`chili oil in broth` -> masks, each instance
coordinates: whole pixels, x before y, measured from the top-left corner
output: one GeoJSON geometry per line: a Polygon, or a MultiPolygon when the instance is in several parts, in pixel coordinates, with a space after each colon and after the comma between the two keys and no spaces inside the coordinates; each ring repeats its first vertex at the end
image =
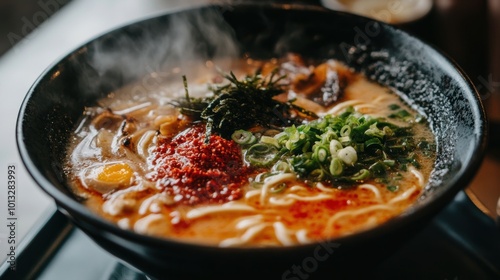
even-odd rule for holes
{"type": "MultiPolygon", "coordinates": [[[[205,126],[203,122],[194,123],[172,104],[172,100],[181,99],[187,94],[177,69],[156,88],[147,88],[140,82],[111,93],[94,107],[86,108],[84,115],[73,133],[67,153],[66,172],[71,189],[92,211],[123,228],[143,234],[217,246],[288,246],[347,235],[374,227],[402,213],[416,201],[425,186],[433,167],[434,154],[417,150],[413,152],[419,167],[409,164],[399,172],[397,184],[368,179],[351,186],[340,186],[328,181],[316,182],[299,177],[294,173],[269,173],[270,168],[252,167],[244,158],[244,150],[231,140],[224,139],[215,133],[211,135],[211,143],[228,154],[209,158],[221,161],[219,171],[229,173],[226,177],[216,177],[217,189],[199,185],[195,187],[208,190],[200,200],[196,198],[197,191],[191,191],[188,180],[180,174],[169,171],[161,177],[158,172],[158,163],[167,157],[161,157],[160,145],[170,150],[169,160],[177,158],[178,163],[191,160],[189,165],[179,167],[175,172],[186,169],[201,176],[201,184],[207,184],[211,173],[199,175],[191,166],[198,158],[187,159],[190,151],[178,155],[175,148],[184,142],[174,140],[191,131],[198,129],[198,136],[182,139],[199,148],[191,153],[203,153],[205,126]],[[230,158],[233,164],[238,161],[236,167],[223,166],[225,158],[230,158]],[[237,180],[237,184],[228,187],[227,177],[237,180]],[[265,183],[254,184],[259,180],[265,183]]],[[[401,100],[400,96],[388,89],[369,80],[361,74],[353,72],[342,64],[331,60],[322,64],[305,63],[297,56],[282,60],[258,61],[248,59],[234,65],[233,71],[240,77],[245,73],[252,73],[258,68],[265,76],[278,66],[285,75],[286,92],[274,98],[283,101],[294,99],[294,104],[314,112],[321,118],[327,115],[339,115],[349,109],[368,116],[379,117],[401,126],[412,126],[414,137],[432,145],[434,137],[426,123],[387,117],[398,111],[407,111],[414,117],[420,115],[401,100]],[[332,104],[321,104],[311,96],[325,85],[324,71],[331,71],[343,84],[342,92],[332,104]]],[[[201,97],[211,93],[206,84],[224,83],[210,61],[205,74],[193,80],[188,76],[190,97],[201,97]]],[[[248,130],[260,134],[276,135],[279,131],[257,127],[248,130]]],[[[162,161],[169,168],[171,163],[162,161]]]]}

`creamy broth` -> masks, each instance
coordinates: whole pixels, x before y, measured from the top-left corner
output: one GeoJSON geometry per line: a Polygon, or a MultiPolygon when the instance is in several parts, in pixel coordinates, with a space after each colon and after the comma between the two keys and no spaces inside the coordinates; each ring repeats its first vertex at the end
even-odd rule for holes
{"type": "MultiPolygon", "coordinates": [[[[294,104],[313,112],[321,119],[327,116],[336,116],[353,109],[356,114],[374,118],[381,118],[401,127],[411,127],[416,142],[430,144],[429,150],[416,149],[411,155],[419,164],[403,164],[404,168],[398,171],[398,181],[387,182],[370,177],[348,186],[329,180],[312,180],[298,176],[294,171],[270,172],[273,167],[254,167],[246,159],[249,148],[237,144],[214,133],[210,136],[211,143],[205,144],[205,123],[195,123],[177,107],[172,105],[172,101],[182,97],[185,93],[180,77],[142,95],[136,95],[137,84],[122,89],[101,100],[98,106],[87,109],[82,120],[72,136],[72,141],[68,148],[67,173],[72,191],[93,211],[122,228],[145,234],[191,242],[222,246],[287,246],[343,236],[374,227],[402,213],[416,201],[426,184],[434,162],[433,135],[425,122],[417,122],[418,114],[401,101],[400,97],[387,88],[370,81],[363,76],[334,61],[314,65],[297,61],[297,57],[266,62],[249,60],[236,67],[238,76],[246,72],[253,73],[257,67],[266,75],[278,65],[285,75],[285,92],[274,99],[283,101],[294,99],[294,104]],[[226,172],[206,173],[212,167],[199,163],[198,150],[188,151],[190,145],[196,145],[201,150],[213,145],[210,160],[222,162],[227,159],[234,163],[226,172]],[[326,82],[321,80],[317,86],[314,75],[324,75],[334,74],[342,89],[337,99],[318,94],[326,82]],[[196,173],[202,183],[207,184],[203,176],[212,176],[221,188],[214,192],[210,187],[190,185],[182,170],[196,173]],[[410,114],[407,118],[388,117],[395,113],[404,111],[410,114]],[[196,164],[208,170],[192,170],[196,164]],[[191,134],[199,136],[196,141],[191,138],[191,134]],[[175,157],[178,162],[168,161],[175,157]],[[228,178],[236,183],[227,182],[228,178]]],[[[220,76],[209,70],[207,75],[189,83],[189,95],[200,97],[211,93],[207,88],[207,83],[220,83],[220,76]]],[[[276,137],[284,128],[263,128],[259,126],[247,130],[258,136],[276,137]]],[[[304,122],[315,122],[314,117],[304,122]]],[[[395,164],[388,158],[387,163],[395,164]]]]}

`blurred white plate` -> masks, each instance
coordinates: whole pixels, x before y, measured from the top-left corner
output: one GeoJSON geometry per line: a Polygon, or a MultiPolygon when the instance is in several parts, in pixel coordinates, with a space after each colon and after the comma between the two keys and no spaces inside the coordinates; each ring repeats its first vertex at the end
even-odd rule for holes
{"type": "Polygon", "coordinates": [[[330,9],[348,12],[372,18],[392,24],[399,24],[414,21],[426,15],[431,9],[433,5],[433,0],[320,0],[323,6],[330,9]]]}

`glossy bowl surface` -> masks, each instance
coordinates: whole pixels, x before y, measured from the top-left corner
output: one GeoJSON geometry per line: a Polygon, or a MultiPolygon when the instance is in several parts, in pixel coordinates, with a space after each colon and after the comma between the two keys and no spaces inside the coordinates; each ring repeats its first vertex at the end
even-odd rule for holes
{"type": "Polygon", "coordinates": [[[38,185],[54,199],[59,207],[78,226],[101,246],[124,261],[156,278],[217,275],[231,278],[237,273],[238,277],[274,276],[290,279],[300,276],[293,266],[298,266],[310,276],[317,271],[346,271],[354,261],[360,263],[374,263],[400,244],[448,203],[463,188],[471,181],[481,162],[484,153],[486,133],[485,115],[479,97],[470,81],[459,67],[436,50],[415,38],[391,26],[365,18],[312,6],[290,5],[242,4],[231,7],[208,6],[167,14],[127,25],[96,38],[63,58],[47,69],[33,85],[26,97],[19,114],[17,129],[18,146],[24,164],[38,185]],[[85,107],[94,105],[96,101],[111,92],[156,71],[181,64],[192,55],[205,59],[226,54],[229,50],[220,48],[230,43],[225,39],[237,41],[236,54],[264,58],[279,57],[289,52],[296,52],[308,57],[339,59],[370,78],[399,92],[404,100],[427,117],[436,136],[438,157],[430,180],[417,204],[402,215],[374,229],[341,238],[308,245],[278,248],[223,248],[190,244],[140,235],[120,228],[97,216],[79,202],[68,189],[63,169],[63,160],[68,139],[85,107]],[[197,40],[174,55],[179,34],[185,32],[197,40]],[[213,33],[205,32],[207,25],[225,36],[214,39],[213,33]]]}

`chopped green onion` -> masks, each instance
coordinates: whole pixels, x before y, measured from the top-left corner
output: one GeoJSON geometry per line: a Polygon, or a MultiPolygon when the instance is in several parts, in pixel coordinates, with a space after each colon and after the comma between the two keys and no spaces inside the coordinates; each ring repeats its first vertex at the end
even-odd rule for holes
{"type": "Polygon", "coordinates": [[[348,146],[338,151],[337,155],[345,164],[350,165],[354,165],[354,164],[357,160],[358,159],[356,150],[351,146],[348,146]]]}
{"type": "Polygon", "coordinates": [[[364,143],[364,144],[366,148],[375,148],[382,149],[383,147],[383,145],[380,139],[378,138],[372,138],[368,140],[364,143]]]}
{"type": "Polygon", "coordinates": [[[375,124],[370,125],[369,130],[368,128],[365,132],[366,135],[371,136],[377,137],[379,138],[383,138],[385,135],[384,131],[379,129],[377,126],[377,123],[373,123],[375,124]]]}
{"type": "Polygon", "coordinates": [[[326,144],[331,142],[332,140],[337,139],[337,136],[335,132],[331,130],[329,130],[327,131],[321,135],[320,139],[321,139],[322,144],[326,144]]]}
{"type": "Polygon", "coordinates": [[[272,172],[283,173],[288,173],[291,171],[288,163],[284,161],[277,161],[273,166],[271,170],[272,172]]]}
{"type": "Polygon", "coordinates": [[[237,130],[231,135],[232,140],[241,145],[253,144],[256,140],[256,138],[251,132],[243,130],[237,130]]]}
{"type": "Polygon", "coordinates": [[[388,166],[391,167],[395,165],[395,160],[384,160],[383,163],[388,166]]]}
{"type": "Polygon", "coordinates": [[[257,166],[266,167],[273,163],[278,155],[278,150],[275,146],[267,144],[259,143],[252,146],[246,151],[245,156],[245,160],[251,164],[257,166]]]}
{"type": "Polygon", "coordinates": [[[329,146],[330,154],[333,156],[337,156],[338,150],[342,149],[343,147],[341,143],[337,140],[333,139],[335,140],[331,140],[329,146]]]}
{"type": "Polygon", "coordinates": [[[326,175],[324,170],[320,168],[313,170],[309,175],[309,179],[316,182],[320,182],[320,181],[324,180],[325,175],[326,175]]]}
{"type": "Polygon", "coordinates": [[[391,185],[387,186],[387,189],[392,192],[396,192],[399,188],[399,187],[394,185],[391,185]]]}
{"type": "Polygon", "coordinates": [[[343,136],[350,136],[351,130],[351,126],[347,125],[345,125],[341,128],[340,133],[340,135],[343,136]]]}
{"type": "Polygon", "coordinates": [[[308,151],[311,145],[312,144],[308,141],[306,142],[305,142],[302,148],[302,152],[305,153],[308,151]]]}
{"type": "Polygon", "coordinates": [[[395,110],[400,109],[400,106],[396,104],[391,104],[390,106],[389,104],[389,109],[394,111],[395,110]]]}
{"type": "Polygon", "coordinates": [[[257,189],[261,189],[263,185],[263,183],[262,182],[258,182],[254,181],[251,183],[251,187],[257,189]]]}
{"type": "Polygon", "coordinates": [[[287,184],[286,183],[283,183],[279,184],[275,186],[274,186],[269,189],[270,193],[276,194],[277,193],[283,192],[287,186],[287,184]]]}
{"type": "Polygon", "coordinates": [[[292,157],[292,158],[290,163],[294,172],[298,174],[300,177],[304,177],[305,178],[314,170],[318,168],[318,165],[316,161],[312,160],[312,153],[308,152],[309,153],[305,153],[292,157]]]}
{"type": "Polygon", "coordinates": [[[329,155],[329,149],[323,146],[317,146],[313,154],[313,158],[317,160],[317,161],[321,163],[325,162],[327,158],[329,155]]]}
{"type": "Polygon", "coordinates": [[[390,115],[389,114],[389,118],[393,118],[397,119],[406,120],[410,117],[411,117],[411,114],[407,111],[403,109],[402,109],[398,111],[397,112],[390,115]]]}
{"type": "Polygon", "coordinates": [[[272,176],[279,174],[280,173],[270,172],[264,172],[259,174],[255,177],[254,182],[260,183],[264,183],[265,179],[272,176]]]}
{"type": "Polygon", "coordinates": [[[269,136],[263,136],[260,138],[260,142],[263,143],[273,145],[278,148],[280,148],[280,145],[277,139],[274,138],[269,136]]]}
{"type": "Polygon", "coordinates": [[[376,177],[382,177],[386,175],[386,169],[387,167],[383,162],[379,161],[370,166],[369,169],[376,177]]]}
{"type": "MultiPolygon", "coordinates": [[[[418,143],[413,137],[412,123],[408,126],[398,126],[383,119],[361,114],[350,107],[338,116],[327,115],[319,119],[297,126],[293,125],[285,128],[272,137],[258,134],[252,136],[259,138],[257,144],[241,144],[244,151],[245,158],[252,166],[270,168],[271,172],[275,174],[289,173],[293,172],[300,178],[312,181],[338,183],[338,188],[348,187],[367,179],[371,178],[376,182],[388,185],[397,185],[396,181],[401,179],[400,171],[407,171],[409,163],[419,168],[420,164],[413,152],[416,148],[423,153],[435,151],[435,144],[421,138],[418,143]]],[[[235,136],[237,140],[245,138],[247,131],[238,132],[235,136]]],[[[391,109],[403,116],[407,113],[399,107],[391,109]]],[[[256,178],[257,185],[262,178],[256,178]]]]}
{"type": "Polygon", "coordinates": [[[275,135],[274,138],[279,142],[277,143],[283,144],[287,139],[287,133],[283,131],[284,132],[281,132],[275,135]]]}
{"type": "Polygon", "coordinates": [[[361,170],[352,176],[351,179],[355,181],[358,181],[367,179],[370,175],[370,171],[366,169],[361,169],[361,170]]]}
{"type": "Polygon", "coordinates": [[[342,161],[338,158],[333,158],[330,164],[329,170],[332,176],[338,176],[342,174],[344,169],[343,166],[342,161]]]}
{"type": "Polygon", "coordinates": [[[339,141],[343,144],[342,145],[346,146],[350,144],[351,142],[351,138],[348,136],[341,136],[343,137],[339,137],[339,141]]]}
{"type": "Polygon", "coordinates": [[[394,135],[394,134],[393,130],[389,127],[388,126],[384,126],[382,130],[385,135],[385,136],[389,136],[389,137],[394,135]]]}

